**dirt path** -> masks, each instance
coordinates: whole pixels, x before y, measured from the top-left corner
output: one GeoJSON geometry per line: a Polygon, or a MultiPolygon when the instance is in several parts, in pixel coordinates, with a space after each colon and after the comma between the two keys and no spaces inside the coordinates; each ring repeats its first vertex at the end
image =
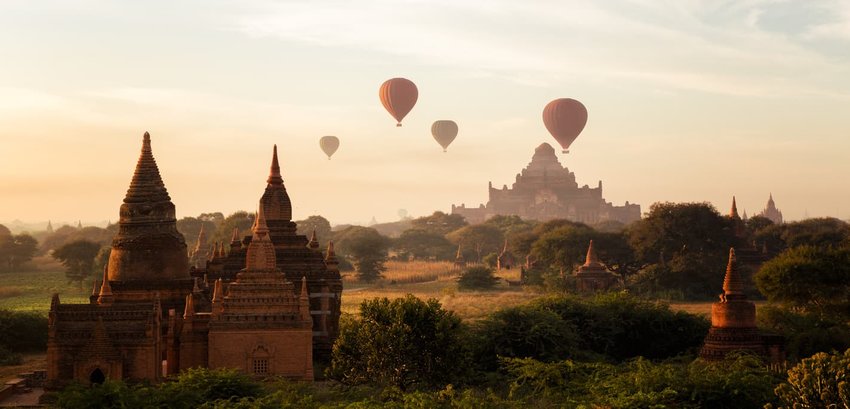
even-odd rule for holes
{"type": "Polygon", "coordinates": [[[0,385],[5,384],[5,382],[18,377],[18,374],[46,368],[46,353],[37,353],[33,354],[25,354],[23,358],[23,362],[21,365],[7,366],[0,366],[0,385]]]}

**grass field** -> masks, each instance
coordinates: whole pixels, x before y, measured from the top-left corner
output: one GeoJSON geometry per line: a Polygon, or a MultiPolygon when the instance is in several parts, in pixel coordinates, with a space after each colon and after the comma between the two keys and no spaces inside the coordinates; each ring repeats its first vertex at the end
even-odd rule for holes
{"type": "Polygon", "coordinates": [[[90,294],[92,282],[87,280],[83,285],[84,290],[80,291],[75,285],[68,283],[63,271],[35,271],[31,272],[0,273],[0,309],[7,309],[21,311],[38,311],[45,312],[49,309],[52,293],[59,293],[62,303],[87,303],[90,294]]]}

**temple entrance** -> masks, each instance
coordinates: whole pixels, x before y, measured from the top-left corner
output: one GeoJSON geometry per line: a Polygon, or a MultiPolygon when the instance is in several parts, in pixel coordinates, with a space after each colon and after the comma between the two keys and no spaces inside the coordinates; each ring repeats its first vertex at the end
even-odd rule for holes
{"type": "Polygon", "coordinates": [[[95,370],[91,372],[89,379],[91,384],[103,384],[106,378],[105,375],[101,370],[100,368],[96,368],[95,370]]]}

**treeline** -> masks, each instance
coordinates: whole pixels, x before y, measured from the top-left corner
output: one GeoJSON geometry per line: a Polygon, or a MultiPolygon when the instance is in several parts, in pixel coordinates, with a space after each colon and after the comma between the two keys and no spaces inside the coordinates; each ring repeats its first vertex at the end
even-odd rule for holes
{"type": "Polygon", "coordinates": [[[480,321],[466,324],[435,300],[421,300],[411,296],[394,300],[375,299],[362,302],[359,320],[344,319],[327,374],[331,382],[313,384],[268,380],[264,384],[232,370],[190,369],[170,381],[153,386],[110,381],[97,387],[72,386],[52,398],[60,408],[262,408],[285,407],[312,408],[342,407],[373,408],[431,407],[435,408],[488,407],[492,408],[565,407],[651,408],[656,407],[697,408],[827,407],[849,403],[843,375],[850,360],[850,353],[818,354],[801,362],[785,374],[768,370],[764,362],[752,355],[732,354],[723,362],[709,362],[692,358],[709,326],[704,318],[670,310],[668,306],[622,294],[607,294],[589,300],[566,296],[551,297],[522,306],[503,309],[480,321]]]}

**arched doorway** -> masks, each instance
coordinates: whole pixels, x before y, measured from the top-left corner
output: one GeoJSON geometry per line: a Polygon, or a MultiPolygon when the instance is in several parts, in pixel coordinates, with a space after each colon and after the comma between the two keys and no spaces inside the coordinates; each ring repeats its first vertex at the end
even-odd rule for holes
{"type": "Polygon", "coordinates": [[[91,384],[103,384],[106,378],[105,375],[101,370],[100,368],[97,368],[91,372],[89,379],[91,384]]]}

